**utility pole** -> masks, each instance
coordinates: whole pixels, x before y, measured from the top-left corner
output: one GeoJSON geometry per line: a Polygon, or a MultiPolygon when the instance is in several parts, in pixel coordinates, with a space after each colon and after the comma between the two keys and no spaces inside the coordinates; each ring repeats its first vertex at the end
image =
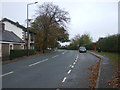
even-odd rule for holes
{"type": "Polygon", "coordinates": [[[29,5],[35,4],[39,2],[35,2],[33,3],[28,3],[27,6],[27,54],[29,57],[29,32],[28,28],[29,22],[29,5]]]}

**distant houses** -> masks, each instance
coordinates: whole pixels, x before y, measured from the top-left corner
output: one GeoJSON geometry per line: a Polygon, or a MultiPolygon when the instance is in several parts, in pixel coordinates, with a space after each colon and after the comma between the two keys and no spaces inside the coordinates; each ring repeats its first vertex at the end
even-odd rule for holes
{"type": "Polygon", "coordinates": [[[0,23],[0,57],[2,57],[2,59],[8,59],[10,54],[10,50],[23,49],[27,49],[27,45],[28,45],[28,49],[34,49],[35,39],[35,33],[31,31],[29,31],[29,34],[28,33],[27,35],[27,30],[24,26],[21,25],[17,22],[15,22],[9,19],[5,18],[3,18],[0,23]],[[27,41],[27,36],[28,35],[29,35],[29,37],[28,44],[27,41]]]}

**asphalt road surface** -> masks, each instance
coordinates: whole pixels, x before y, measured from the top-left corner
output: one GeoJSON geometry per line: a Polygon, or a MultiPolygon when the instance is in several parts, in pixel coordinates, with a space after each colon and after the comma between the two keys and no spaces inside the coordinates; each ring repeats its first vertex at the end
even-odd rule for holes
{"type": "Polygon", "coordinates": [[[88,78],[89,77],[91,73],[88,69],[88,67],[96,63],[99,59],[92,55],[88,53],[80,53],[77,51],[68,51],[61,50],[50,53],[38,56],[34,56],[22,59],[18,61],[3,65],[2,69],[2,73],[3,73],[0,77],[2,77],[2,84],[3,88],[87,88],[89,87],[89,83],[88,78]]]}

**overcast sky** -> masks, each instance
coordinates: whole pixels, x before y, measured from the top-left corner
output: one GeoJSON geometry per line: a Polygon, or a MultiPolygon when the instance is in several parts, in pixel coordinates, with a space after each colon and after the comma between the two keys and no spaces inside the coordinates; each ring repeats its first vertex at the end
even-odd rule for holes
{"type": "MultiPolygon", "coordinates": [[[[35,10],[37,10],[38,6],[44,3],[43,2],[43,1],[52,2],[57,5],[61,8],[69,12],[70,18],[71,16],[71,21],[68,25],[69,35],[70,33],[70,39],[74,37],[75,35],[79,34],[81,35],[85,33],[89,33],[93,39],[93,41],[97,41],[99,38],[100,37],[109,36],[107,35],[117,34],[118,32],[118,1],[114,0],[78,0],[35,0],[38,1],[38,4],[29,6],[29,18],[35,18],[35,10]]],[[[18,3],[18,0],[9,2],[6,0],[2,0],[5,2],[0,3],[0,12],[2,13],[0,16],[0,18],[7,18],[19,23],[25,26],[26,24],[25,19],[26,21],[26,4],[32,2],[28,0],[24,2],[24,0],[20,0],[18,3]]]]}

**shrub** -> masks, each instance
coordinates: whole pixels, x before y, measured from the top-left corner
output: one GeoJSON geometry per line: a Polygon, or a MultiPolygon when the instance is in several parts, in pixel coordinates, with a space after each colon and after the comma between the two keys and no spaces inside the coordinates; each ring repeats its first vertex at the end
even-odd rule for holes
{"type": "Polygon", "coordinates": [[[27,56],[28,54],[31,55],[35,54],[35,50],[10,50],[10,59],[19,58],[17,57],[27,56]]]}

